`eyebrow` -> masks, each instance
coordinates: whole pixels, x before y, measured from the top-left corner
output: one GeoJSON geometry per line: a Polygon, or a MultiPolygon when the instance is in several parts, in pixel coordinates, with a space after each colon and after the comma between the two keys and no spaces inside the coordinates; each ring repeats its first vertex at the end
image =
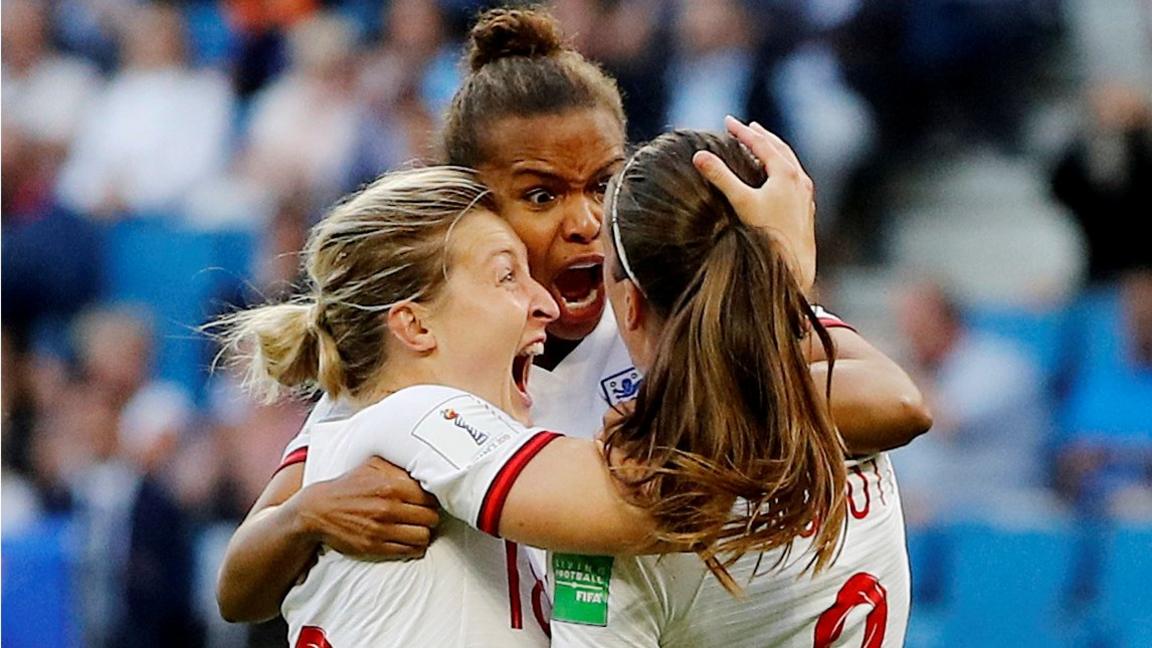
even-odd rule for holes
{"type": "MultiPolygon", "coordinates": [[[[514,164],[514,168],[512,173],[514,177],[518,177],[526,175],[532,175],[561,182],[568,183],[569,180],[552,169],[540,166],[535,166],[535,163],[528,162],[521,166],[514,164]]],[[[618,156],[594,171],[590,176],[596,178],[607,172],[607,170],[613,166],[624,162],[625,156],[618,156]]]]}
{"type": "Polygon", "coordinates": [[[500,256],[505,255],[512,257],[515,261],[517,257],[516,251],[510,247],[505,247],[494,251],[487,255],[486,262],[500,256]]]}

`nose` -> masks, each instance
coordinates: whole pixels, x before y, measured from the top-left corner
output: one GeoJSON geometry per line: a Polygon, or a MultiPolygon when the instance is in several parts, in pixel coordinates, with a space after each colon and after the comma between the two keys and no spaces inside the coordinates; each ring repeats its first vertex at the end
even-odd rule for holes
{"type": "Polygon", "coordinates": [[[565,216],[563,224],[563,236],[566,241],[578,243],[590,243],[596,240],[599,234],[603,215],[601,203],[588,196],[581,196],[565,216]]]}
{"type": "Polygon", "coordinates": [[[531,279],[531,318],[546,323],[553,321],[559,317],[559,309],[557,304],[550,293],[539,283],[531,279]]]}

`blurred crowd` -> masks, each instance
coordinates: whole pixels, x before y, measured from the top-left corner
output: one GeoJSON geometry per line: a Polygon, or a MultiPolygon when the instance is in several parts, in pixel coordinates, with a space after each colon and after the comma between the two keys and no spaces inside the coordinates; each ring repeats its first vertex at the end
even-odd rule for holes
{"type": "MultiPolygon", "coordinates": [[[[196,609],[197,539],[206,527],[237,522],[259,493],[307,412],[308,404],[267,406],[247,400],[226,370],[209,376],[214,350],[195,332],[214,312],[292,291],[307,229],[335,199],[384,171],[434,157],[439,119],[460,80],[460,46],[471,17],[488,3],[471,0],[207,0],[166,3],[132,0],[5,0],[3,7],[3,331],[3,532],[13,535],[48,516],[63,515],[82,524],[83,634],[86,645],[200,645],[208,631],[196,609]],[[125,283],[174,276],[166,268],[191,264],[191,244],[136,250],[123,241],[228,241],[246,248],[243,262],[213,275],[212,290],[180,292],[203,276],[174,277],[172,300],[202,298],[184,319],[125,283]],[[158,361],[175,345],[192,346],[175,367],[158,361]]],[[[983,145],[1012,156],[1026,148],[1025,124],[1037,97],[1051,91],[1066,35],[1061,0],[676,0],[556,0],[550,4],[579,49],[613,73],[623,90],[633,143],[674,127],[718,129],[725,113],[759,121],[792,143],[818,186],[823,268],[883,264],[890,203],[901,169],[944,151],[983,145]]],[[[924,281],[909,288],[897,311],[903,355],[932,400],[938,428],[903,455],[900,468],[912,526],[1003,503],[1016,492],[1031,510],[1070,510],[1079,514],[1152,515],[1152,249],[1142,232],[1152,216],[1152,120],[1148,89],[1109,84],[1085,91],[1083,127],[1050,163],[1052,195],[1081,230],[1089,261],[1083,296],[1016,340],[982,327],[944,286],[924,281]],[[1095,389],[1098,402],[1083,406],[1137,410],[1116,435],[1067,414],[1095,389]],[[1114,392],[1116,371],[1132,378],[1123,397],[1114,392]],[[1038,333],[1052,337],[1039,355],[1027,345],[1038,333]],[[1104,339],[1099,365],[1090,339],[1104,339]]]]}

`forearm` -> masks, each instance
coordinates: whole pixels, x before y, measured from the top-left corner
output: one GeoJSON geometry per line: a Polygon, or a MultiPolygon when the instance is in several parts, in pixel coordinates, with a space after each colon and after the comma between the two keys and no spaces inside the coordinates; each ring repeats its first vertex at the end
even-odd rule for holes
{"type": "Polygon", "coordinates": [[[261,510],[245,520],[235,532],[230,542],[218,577],[217,600],[221,615],[229,622],[256,622],[273,618],[279,614],[281,603],[299,576],[314,559],[318,546],[318,539],[305,529],[292,503],[288,502],[261,510]]]}
{"type": "Polygon", "coordinates": [[[303,476],[303,463],[285,467],[275,474],[229,542],[217,581],[217,602],[222,617],[231,622],[256,622],[275,617],[287,592],[315,554],[318,544],[316,537],[306,531],[298,510],[299,497],[293,497],[300,492],[303,476]]]}

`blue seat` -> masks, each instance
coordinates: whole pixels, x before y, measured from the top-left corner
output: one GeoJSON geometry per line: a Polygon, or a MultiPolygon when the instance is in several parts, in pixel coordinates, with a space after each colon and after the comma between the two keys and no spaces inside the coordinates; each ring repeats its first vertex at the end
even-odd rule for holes
{"type": "Polygon", "coordinates": [[[1152,402],[1152,369],[1137,366],[1128,359],[1121,305],[1117,291],[1112,289],[1098,289],[1085,295],[1074,308],[1076,365],[1077,371],[1070,387],[1063,413],[1063,424],[1070,441],[1079,442],[1145,446],[1152,445],[1152,407],[1139,405],[1152,402]]]}
{"type": "Polygon", "coordinates": [[[1139,526],[1120,526],[1107,533],[1103,545],[1103,558],[1097,584],[1096,624],[1102,635],[1103,645],[1119,648],[1145,648],[1152,645],[1152,525],[1139,526]]]}
{"type": "Polygon", "coordinates": [[[2,621],[3,647],[8,648],[68,648],[81,645],[79,628],[76,621],[79,617],[74,587],[74,563],[68,548],[68,522],[62,519],[51,519],[15,536],[4,536],[0,553],[2,568],[2,621]]]}
{"type": "Polygon", "coordinates": [[[1057,524],[1042,528],[1017,529],[975,523],[954,526],[949,533],[949,568],[944,599],[941,645],[952,647],[1041,646],[1054,647],[1075,645],[1081,625],[1069,618],[1076,538],[1072,530],[1057,524]]]}
{"type": "Polygon", "coordinates": [[[237,294],[238,288],[249,276],[251,237],[245,234],[192,231],[167,224],[162,216],[119,222],[110,232],[105,249],[106,255],[105,300],[139,303],[152,309],[157,337],[157,376],[180,384],[198,398],[202,393],[211,356],[211,345],[195,329],[221,310],[223,301],[237,294]]]}

